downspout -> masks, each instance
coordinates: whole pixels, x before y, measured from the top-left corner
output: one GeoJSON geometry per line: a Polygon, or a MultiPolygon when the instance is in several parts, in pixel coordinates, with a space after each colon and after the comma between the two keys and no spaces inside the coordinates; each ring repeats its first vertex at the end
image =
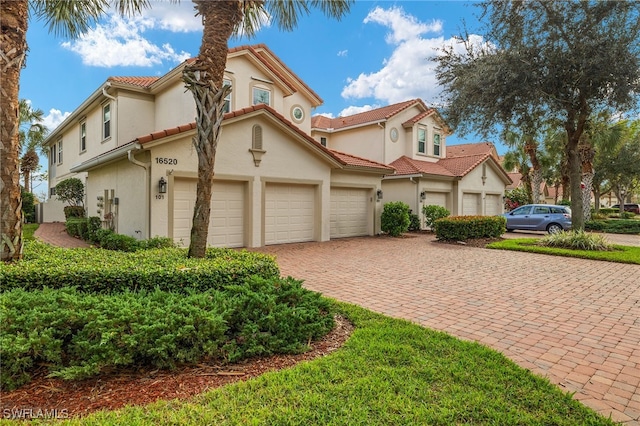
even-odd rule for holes
{"type": "Polygon", "coordinates": [[[151,222],[150,199],[150,168],[151,162],[146,163],[136,160],[132,149],[127,151],[127,155],[129,162],[137,166],[144,168],[146,173],[145,190],[145,207],[147,214],[146,227],[145,231],[147,239],[151,238],[150,234],[151,222]]]}
{"type": "Polygon", "coordinates": [[[117,98],[113,96],[108,94],[107,89],[111,87],[111,83],[110,82],[106,82],[102,89],[102,94],[106,97],[114,101],[117,101],[117,98]]]}

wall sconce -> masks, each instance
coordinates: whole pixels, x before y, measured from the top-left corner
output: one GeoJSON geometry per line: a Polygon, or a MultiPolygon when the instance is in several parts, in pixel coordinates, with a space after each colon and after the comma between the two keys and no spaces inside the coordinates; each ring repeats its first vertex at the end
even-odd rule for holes
{"type": "Polygon", "coordinates": [[[426,190],[420,193],[420,200],[423,201],[426,199],[426,190]]]}
{"type": "Polygon", "coordinates": [[[383,199],[383,191],[380,189],[378,189],[376,193],[377,199],[379,201],[383,199]]]}
{"type": "Polygon", "coordinates": [[[485,176],[484,174],[481,178],[482,182],[482,185],[485,185],[487,178],[486,174],[485,176]]]}
{"type": "Polygon", "coordinates": [[[163,178],[165,177],[161,177],[158,184],[158,191],[161,195],[162,194],[166,193],[167,189],[167,181],[163,178]]]}

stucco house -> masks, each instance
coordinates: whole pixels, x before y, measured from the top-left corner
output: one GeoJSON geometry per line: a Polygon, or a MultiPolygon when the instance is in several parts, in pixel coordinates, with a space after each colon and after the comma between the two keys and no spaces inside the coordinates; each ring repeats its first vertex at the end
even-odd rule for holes
{"type": "Polygon", "coordinates": [[[439,205],[445,207],[454,215],[494,215],[503,212],[503,197],[506,185],[511,183],[509,176],[501,166],[495,146],[488,142],[447,146],[446,137],[452,133],[446,123],[435,109],[427,107],[421,99],[414,99],[347,117],[332,118],[317,116],[312,119],[312,136],[324,146],[368,158],[392,166],[397,172],[385,176],[382,181],[384,201],[402,201],[408,204],[414,213],[420,214],[424,205],[439,205]]]}
{"type": "MultiPolygon", "coordinates": [[[[443,204],[454,213],[491,214],[494,210],[479,202],[489,196],[501,197],[507,180],[488,152],[456,156],[460,148],[446,147],[445,138],[450,131],[436,111],[415,100],[381,109],[388,118],[379,121],[380,109],[369,113],[373,120],[355,116],[341,118],[345,123],[350,120],[354,126],[320,125],[328,119],[312,117],[312,110],[322,104],[322,99],[263,44],[230,48],[225,73],[225,82],[234,88],[227,98],[217,154],[208,243],[213,246],[250,247],[292,242],[319,241],[345,237],[374,235],[380,232],[380,216],[384,201],[403,200],[416,211],[419,203],[443,204]],[[477,197],[475,210],[467,206],[468,193],[477,197]]],[[[197,156],[193,146],[195,107],[191,93],[186,91],[181,77],[186,61],[161,77],[112,77],[94,91],[45,141],[50,150],[49,173],[50,198],[44,207],[42,221],[64,221],[61,203],[55,199],[55,185],[68,177],[79,177],[85,184],[87,215],[101,217],[104,226],[140,239],[163,235],[188,246],[196,190],[197,156]]]]}
{"type": "MultiPolygon", "coordinates": [[[[238,47],[230,50],[225,74],[227,82],[233,86],[222,126],[222,134],[217,153],[209,242],[211,246],[252,247],[285,242],[323,241],[333,238],[379,233],[381,202],[376,196],[383,175],[393,173],[393,168],[377,162],[328,149],[310,138],[311,111],[323,101],[264,45],[238,47]]],[[[49,187],[54,195],[56,183],[68,177],[79,177],[85,182],[87,215],[101,217],[104,224],[121,233],[140,238],[167,236],[188,246],[196,187],[197,156],[193,147],[195,107],[191,94],[185,91],[181,76],[184,63],[161,77],[111,77],[75,110],[47,139],[51,152],[49,187]]],[[[44,221],[63,220],[60,204],[54,201],[44,214],[44,221]]]]}

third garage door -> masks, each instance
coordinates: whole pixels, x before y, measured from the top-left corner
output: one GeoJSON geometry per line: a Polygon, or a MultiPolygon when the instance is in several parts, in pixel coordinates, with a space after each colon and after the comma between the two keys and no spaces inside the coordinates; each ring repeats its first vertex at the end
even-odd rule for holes
{"type": "Polygon", "coordinates": [[[463,215],[479,215],[479,204],[480,194],[474,193],[464,193],[462,202],[463,206],[463,215]]]}
{"type": "Polygon", "coordinates": [[[315,187],[311,185],[279,184],[267,183],[265,191],[265,245],[273,244],[314,241],[315,217],[315,187]]]}
{"type": "Polygon", "coordinates": [[[369,235],[369,190],[357,188],[331,188],[330,229],[330,238],[340,238],[358,236],[369,235]]]}

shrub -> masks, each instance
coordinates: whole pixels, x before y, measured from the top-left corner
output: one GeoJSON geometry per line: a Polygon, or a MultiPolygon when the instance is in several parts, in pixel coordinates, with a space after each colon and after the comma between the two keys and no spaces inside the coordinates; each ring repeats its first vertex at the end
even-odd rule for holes
{"type": "Polygon", "coordinates": [[[82,218],[85,216],[85,212],[84,207],[80,206],[65,206],[63,210],[64,210],[65,219],[76,218],[82,218]]]}
{"type": "Polygon", "coordinates": [[[163,237],[157,236],[147,240],[143,240],[139,241],[139,248],[144,249],[172,248],[177,246],[172,239],[168,237],[163,237]]]}
{"type": "Polygon", "coordinates": [[[539,240],[538,244],[543,246],[579,250],[604,251],[612,250],[612,246],[602,235],[585,233],[584,231],[569,231],[555,234],[551,234],[544,237],[539,240]]]}
{"type": "Polygon", "coordinates": [[[567,206],[571,207],[571,201],[566,199],[563,199],[558,202],[558,205],[567,206]]]}
{"type": "Polygon", "coordinates": [[[585,230],[590,231],[599,231],[608,233],[627,234],[640,234],[640,221],[636,220],[610,219],[611,220],[597,221],[587,221],[585,224],[585,230]]]}
{"type": "Polygon", "coordinates": [[[101,248],[109,250],[116,250],[126,252],[134,252],[140,248],[138,240],[136,238],[122,234],[118,234],[113,232],[105,235],[99,242],[101,248]]]}
{"type": "Polygon", "coordinates": [[[421,227],[420,223],[420,219],[418,215],[416,214],[410,213],[410,223],[408,229],[410,231],[419,231],[421,227]]]}
{"type": "Polygon", "coordinates": [[[429,228],[433,228],[433,226],[436,220],[449,216],[450,212],[445,208],[441,206],[435,205],[425,205],[422,210],[425,217],[425,223],[429,228]]]}
{"type": "Polygon", "coordinates": [[[453,216],[439,219],[434,224],[437,239],[446,240],[463,241],[476,238],[498,238],[506,231],[506,219],[501,216],[453,216]]]}
{"type": "Polygon", "coordinates": [[[408,230],[410,224],[409,211],[409,207],[406,203],[398,201],[399,202],[389,202],[384,205],[381,217],[381,227],[382,231],[387,233],[392,236],[397,237],[408,230]]]}
{"type": "Polygon", "coordinates": [[[522,205],[530,203],[530,199],[529,195],[525,189],[521,187],[518,187],[511,190],[506,190],[504,200],[506,210],[510,211],[522,205]]]}
{"type": "Polygon", "coordinates": [[[180,364],[198,362],[208,358],[234,360],[256,355],[298,352],[305,348],[309,340],[320,338],[334,326],[329,302],[318,294],[304,289],[300,280],[274,278],[268,280],[252,278],[245,283],[227,288],[182,294],[155,290],[148,292],[95,295],[83,294],[74,289],[45,289],[35,292],[18,289],[0,295],[3,317],[0,327],[0,353],[3,363],[0,379],[0,387],[4,390],[14,388],[29,381],[33,371],[46,367],[50,375],[70,379],[85,378],[116,367],[134,367],[173,368],[180,364]]]}
{"type": "Polygon", "coordinates": [[[56,185],[56,195],[58,199],[69,204],[69,206],[80,206],[83,204],[84,194],[84,185],[79,178],[68,178],[63,180],[56,185]]]}
{"type": "Polygon", "coordinates": [[[88,232],[88,224],[86,219],[84,218],[70,217],[72,218],[67,219],[65,223],[65,227],[68,234],[71,236],[84,239],[88,232]]]}
{"type": "Polygon", "coordinates": [[[35,198],[34,194],[25,191],[24,188],[21,188],[22,208],[23,216],[25,223],[35,223],[35,198]]]}
{"type": "Polygon", "coordinates": [[[0,262],[0,290],[4,291],[15,288],[22,288],[28,290],[38,290],[47,287],[52,288],[75,287],[80,291],[92,293],[114,293],[128,291],[153,290],[157,287],[163,291],[186,292],[191,289],[202,291],[213,288],[218,289],[228,285],[241,283],[250,276],[257,275],[266,278],[279,277],[279,270],[274,258],[268,255],[254,252],[217,248],[208,248],[205,259],[188,258],[186,250],[177,248],[142,250],[129,253],[99,249],[65,249],[54,247],[35,241],[25,243],[23,260],[11,263],[0,262]]]}
{"type": "Polygon", "coordinates": [[[625,211],[621,213],[620,218],[623,219],[632,219],[635,217],[635,213],[631,212],[629,212],[625,211]]]}
{"type": "Polygon", "coordinates": [[[102,228],[101,219],[96,216],[92,216],[87,219],[87,233],[85,239],[92,243],[98,243],[97,232],[102,228]]]}

